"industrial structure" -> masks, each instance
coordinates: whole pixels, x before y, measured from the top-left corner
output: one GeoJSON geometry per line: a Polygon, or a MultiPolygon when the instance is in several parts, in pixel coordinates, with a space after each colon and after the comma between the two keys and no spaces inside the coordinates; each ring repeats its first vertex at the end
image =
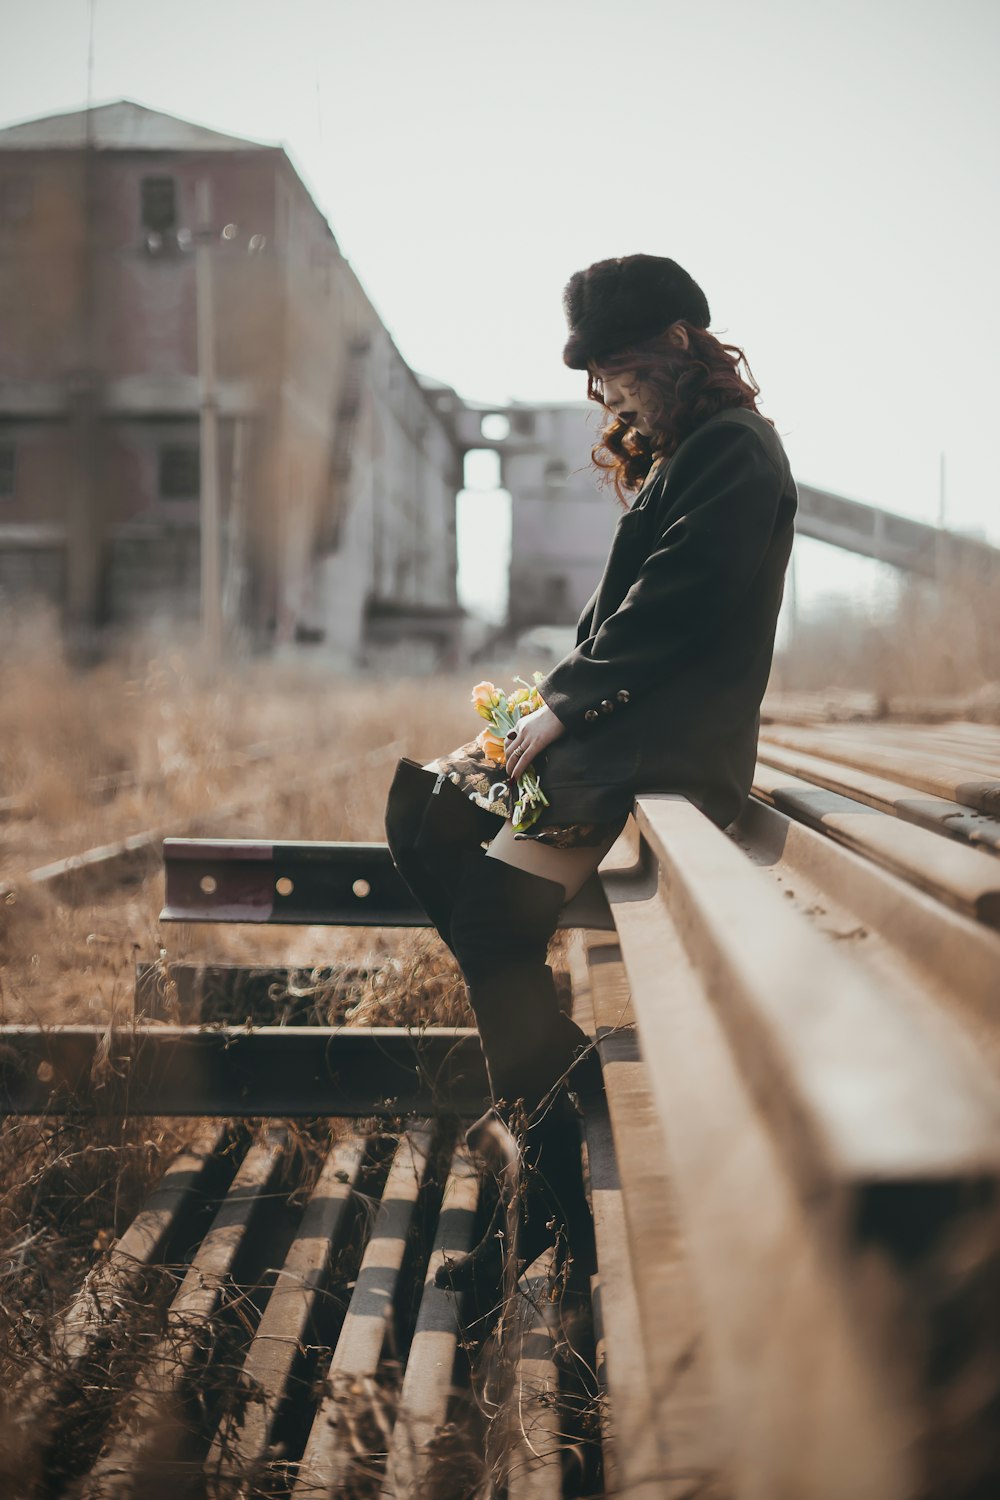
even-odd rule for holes
{"type": "MultiPolygon", "coordinates": [[[[470,450],[492,449],[512,502],[509,628],[573,624],[600,573],[618,512],[613,494],[597,486],[589,459],[600,411],[586,402],[490,406],[464,401],[449,385],[409,368],[283,149],[216,132],[124,100],[0,129],[0,599],[33,592],[57,602],[77,637],[142,620],[190,621],[244,638],[256,649],[311,640],[342,666],[383,663],[412,670],[461,660],[475,635],[457,597],[456,501],[470,450]]],[[[800,484],[799,532],[920,573],[996,565],[996,548],[800,484]]]]}
{"type": "Polygon", "coordinates": [[[347,663],[359,658],[370,619],[379,640],[425,641],[432,659],[453,636],[457,617],[455,496],[462,483],[461,456],[440,403],[432,402],[405,363],[285,153],[124,102],[0,130],[0,317],[5,333],[0,355],[0,589],[33,589],[59,601],[78,630],[164,613],[174,618],[197,613],[200,592],[201,491],[210,476],[218,491],[217,582],[221,613],[261,645],[321,634],[347,663]],[[199,245],[211,245],[207,282],[196,274],[199,245]],[[205,472],[205,427],[215,437],[214,474],[205,472]]]}

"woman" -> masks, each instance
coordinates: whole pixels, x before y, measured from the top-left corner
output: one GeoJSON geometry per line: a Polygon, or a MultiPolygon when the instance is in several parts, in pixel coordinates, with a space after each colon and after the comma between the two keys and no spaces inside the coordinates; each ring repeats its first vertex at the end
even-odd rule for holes
{"type": "MultiPolygon", "coordinates": [[[[768,678],[797,501],[787,457],[771,422],[756,410],[758,391],[741,352],[708,333],[709,308],[702,290],[674,260],[636,254],[598,262],[570,278],[563,297],[570,331],[563,362],[588,374],[587,396],[602,404],[610,419],[592,456],[623,506],[601,580],[579,618],[575,647],[539,684],[542,706],[521,719],[505,744],[506,776],[515,784],[530,764],[539,770],[550,805],[528,831],[512,831],[510,790],[473,742],[425,767],[401,760],[387,802],[386,833],[397,867],[458,959],[468,985],[498,1116],[520,1099],[528,1116],[523,1159],[564,1194],[560,1202],[529,1203],[521,1253],[534,1258],[559,1223],[570,1226],[584,1217],[565,1170],[575,1139],[562,1084],[588,1040],[561,1012],[545,955],[560,912],[618,837],[639,791],[681,792],[721,828],[737,817],[749,795],[756,755],[760,704],[768,678]]],[[[456,1286],[474,1280],[496,1251],[487,1241],[450,1272],[456,1286]]],[[[484,1138],[481,1121],[469,1135],[473,1145],[484,1138]]]]}

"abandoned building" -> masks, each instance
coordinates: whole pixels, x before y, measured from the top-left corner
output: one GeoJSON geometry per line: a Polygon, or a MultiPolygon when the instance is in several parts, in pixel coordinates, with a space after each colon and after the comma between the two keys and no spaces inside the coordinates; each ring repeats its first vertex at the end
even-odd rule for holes
{"type": "Polygon", "coordinates": [[[401,651],[408,663],[454,661],[464,639],[457,595],[456,500],[470,448],[497,448],[516,516],[512,624],[571,620],[594,584],[614,521],[587,472],[587,406],[490,408],[466,404],[450,387],[409,369],[283,149],[223,134],[125,100],[0,129],[0,310],[5,336],[0,352],[0,599],[36,592],[57,603],[78,632],[160,618],[197,620],[204,600],[200,558],[206,408],[211,408],[217,513],[218,607],[227,627],[260,647],[301,639],[319,641],[347,665],[401,651]],[[554,549],[571,510],[580,556],[563,561],[554,549]]]}
{"type": "Polygon", "coordinates": [[[219,507],[220,590],[224,615],[259,642],[292,640],[300,632],[326,635],[346,661],[359,654],[369,623],[384,614],[400,636],[414,631],[441,649],[457,618],[455,496],[462,483],[462,457],[447,420],[403,360],[283,150],[229,137],[126,101],[76,113],[53,116],[0,131],[0,315],[5,333],[0,355],[0,590],[40,592],[64,605],[69,621],[82,628],[155,615],[196,615],[199,608],[200,430],[204,400],[196,268],[199,237],[209,238],[219,507]]]}

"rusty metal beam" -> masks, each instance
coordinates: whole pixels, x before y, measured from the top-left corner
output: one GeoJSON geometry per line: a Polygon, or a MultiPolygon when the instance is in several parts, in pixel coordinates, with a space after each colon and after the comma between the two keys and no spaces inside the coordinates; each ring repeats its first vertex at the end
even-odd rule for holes
{"type": "Polygon", "coordinates": [[[391,1311],[402,1274],[407,1246],[414,1230],[422,1189],[431,1165],[432,1132],[426,1126],[414,1128],[400,1139],[392,1162],[372,1232],[358,1272],[350,1302],[325,1381],[326,1394],[318,1406],[298,1471],[291,1500],[334,1500],[355,1492],[367,1466],[358,1458],[353,1431],[359,1409],[358,1394],[374,1379],[387,1337],[392,1331],[391,1311]]]}
{"type": "MultiPolygon", "coordinates": [[[[958,1033],[944,1024],[930,1031],[842,946],[829,945],[807,927],[729,839],[680,796],[640,797],[637,822],[651,859],[651,883],[702,980],[755,1093],[806,1191],[827,1192],[834,1184],[867,1187],[899,1181],[967,1181],[978,1176],[1000,1184],[1000,1086],[958,1033]]],[[[644,939],[645,987],[635,983],[625,929],[637,907],[635,882],[603,877],[613,902],[642,1040],[650,1046],[662,1021],[658,996],[666,977],[654,943],[668,943],[667,923],[660,932],[651,908],[644,939]]],[[[654,1095],[660,1069],[653,1067],[654,1095]]]]}
{"type": "Polygon", "coordinates": [[[239,1153],[226,1154],[238,1139],[229,1121],[203,1121],[190,1145],[170,1165],[124,1234],[97,1260],[51,1333],[49,1360],[33,1365],[10,1424],[17,1437],[17,1449],[26,1472],[43,1472],[51,1479],[68,1444],[75,1444],[76,1436],[67,1431],[67,1412],[72,1412],[86,1386],[99,1387],[121,1330],[120,1310],[134,1299],[149,1300],[156,1274],[170,1257],[183,1255],[207,1199],[227,1191],[239,1153]]]}
{"type": "Polygon", "coordinates": [[[758,754],[759,763],[776,768],[922,827],[951,838],[1000,853],[1000,820],[939,796],[917,792],[897,779],[857,769],[827,758],[777,745],[762,734],[758,754]]]}
{"type": "Polygon", "coordinates": [[[552,1282],[555,1272],[554,1250],[548,1249],[526,1270],[518,1284],[518,1295],[508,1313],[507,1337],[511,1340],[512,1382],[505,1415],[509,1424],[510,1444],[505,1461],[508,1500],[562,1500],[562,1464],[565,1436],[561,1429],[563,1418],[558,1406],[559,1382],[557,1355],[559,1340],[558,1312],[552,1299],[552,1282]]]}
{"type": "MultiPolygon", "coordinates": [[[[429,922],[394,866],[386,844],[371,842],[271,841],[168,838],[163,845],[166,891],[160,921],[201,922],[238,922],[298,925],[421,927],[429,922]]],[[[561,914],[559,927],[610,930],[614,925],[597,875],[590,878],[561,914]]]]}
{"type": "MultiPolygon", "coordinates": [[[[777,889],[732,842],[679,797],[640,797],[637,822],[648,860],[647,890],[607,870],[602,878],[614,911],[651,1091],[672,1167],[686,1243],[699,1287],[737,1492],[892,1498],[945,1491],[934,1483],[935,1456],[906,1445],[928,1418],[955,1433],[979,1431],[979,1415],[943,1416],[943,1398],[927,1375],[953,1337],[936,1312],[944,1295],[955,1308],[979,1295],[972,1276],[953,1268],[941,1248],[965,1233],[994,1250],[1000,1182],[1000,1092],[994,1075],[957,1021],[886,979],[884,967],[816,930],[790,903],[800,884],[777,889]],[[807,1345],[823,1382],[802,1381],[801,1350],[807,1345]],[[919,1371],[899,1353],[910,1338],[927,1351],[919,1371]]],[[[805,835],[841,862],[863,863],[858,855],[797,824],[788,837],[805,835]]],[[[984,943],[996,938],[943,907],[949,922],[965,922],[984,943]]],[[[995,1447],[983,1454],[982,1474],[996,1477],[995,1447]]]]}
{"type": "Polygon", "coordinates": [[[448,1466],[447,1446],[440,1441],[446,1421],[453,1384],[454,1367],[462,1328],[454,1294],[435,1285],[436,1272],[446,1259],[467,1253],[473,1246],[480,1192],[479,1172],[464,1146],[455,1149],[443,1194],[437,1228],[424,1279],[420,1305],[400,1393],[396,1420],[388,1450],[382,1500],[405,1500],[443,1490],[448,1466]]]}
{"type": "Polygon", "coordinates": [[[663,1152],[661,1129],[636,1031],[635,1016],[618,942],[582,932],[571,943],[569,959],[575,997],[574,1020],[597,1037],[606,1093],[587,1107],[584,1119],[599,1273],[594,1309],[602,1324],[609,1405],[605,1463],[609,1491],[642,1500],[683,1500],[695,1493],[715,1493],[725,1466],[725,1439],[705,1334],[705,1323],[669,1160],[663,1152]]]}
{"type": "MultiPolygon", "coordinates": [[[[904,1451],[912,1414],[865,1338],[851,1307],[852,1273],[814,1224],[828,1214],[829,1194],[799,1194],[763,1114],[741,1076],[737,1055],[665,908],[654,880],[644,902],[624,892],[619,928],[652,1100],[662,1127],[686,1253],[697,1285],[697,1309],[687,1315],[704,1319],[704,1343],[718,1406],[718,1422],[700,1435],[719,1444],[728,1494],[805,1495],[831,1500],[850,1494],[861,1500],[901,1500],[914,1493],[904,1451]],[[803,1380],[801,1359],[806,1346],[824,1379],[803,1380]]],[[[643,1288],[633,1235],[644,1206],[626,1191],[624,1204],[641,1311],[643,1288]]],[[[674,1417],[668,1389],[660,1392],[660,1410],[674,1417]]],[[[661,1324],[644,1322],[650,1344],[660,1337],[661,1324]]],[[[611,1363],[612,1419],[615,1415],[615,1373],[611,1363]]],[[[888,1279],[882,1294],[889,1301],[896,1290],[888,1279]]],[[[696,1424],[684,1437],[699,1441],[696,1424]]]]}
{"type": "Polygon", "coordinates": [[[275,1440],[275,1430],[283,1403],[302,1394],[294,1389],[296,1363],[313,1336],[319,1307],[330,1295],[330,1281],[335,1263],[350,1228],[352,1199],[360,1181],[365,1145],[364,1135],[354,1134],[333,1146],[326,1158],[246,1356],[242,1372],[259,1398],[248,1404],[241,1420],[216,1433],[207,1460],[207,1471],[238,1494],[240,1479],[260,1468],[275,1440]]]}
{"type": "Polygon", "coordinates": [[[0,1026],[0,1113],[30,1115],[81,1112],[102,1114],[288,1117],[454,1113],[471,1117],[480,1113],[489,1094],[477,1033],[473,1029],[444,1027],[426,1029],[286,1027],[222,1027],[204,1030],[172,1025],[119,1030],[83,1025],[46,1029],[25,1025],[0,1026]]]}
{"type": "Polygon", "coordinates": [[[1000,862],[988,853],[939,836],[935,831],[907,822],[827,788],[815,786],[783,769],[774,769],[760,761],[754,773],[754,794],[780,811],[866,857],[957,910],[990,927],[1000,928],[1000,862]]]}
{"type": "Polygon", "coordinates": [[[269,1126],[264,1139],[253,1145],[245,1157],[168,1310],[165,1331],[141,1369],[129,1402],[126,1420],[84,1480],[80,1491],[82,1500],[122,1500],[143,1493],[170,1447],[180,1447],[185,1427],[184,1394],[204,1361],[206,1331],[239,1296],[244,1264],[252,1255],[252,1243],[281,1188],[287,1131],[269,1126]]]}
{"type": "Polygon", "coordinates": [[[984,778],[931,752],[920,750],[919,744],[906,752],[874,742],[865,732],[867,726],[856,726],[849,730],[812,726],[806,730],[793,726],[771,725],[766,732],[768,745],[781,745],[838,762],[865,771],[889,777],[910,787],[959,804],[992,817],[1000,816],[1000,777],[984,778]]]}

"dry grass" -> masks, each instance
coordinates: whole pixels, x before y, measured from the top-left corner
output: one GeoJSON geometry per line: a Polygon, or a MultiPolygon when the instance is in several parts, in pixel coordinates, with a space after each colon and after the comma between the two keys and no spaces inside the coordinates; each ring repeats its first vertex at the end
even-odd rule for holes
{"type": "MultiPolygon", "coordinates": [[[[471,1024],[465,989],[453,959],[434,932],[159,925],[163,881],[157,869],[130,884],[111,885],[80,904],[61,900],[25,879],[32,868],[150,827],[179,832],[220,804],[250,798],[245,814],[199,831],[237,836],[365,840],[383,837],[383,807],[398,751],[354,769],[361,757],[401,737],[413,759],[425,760],[474,736],[479,725],[468,702],[469,673],[419,682],[341,680],[307,668],[248,662],[216,683],[180,652],[145,658],[140,648],[86,672],[68,667],[51,621],[44,614],[10,622],[0,678],[0,802],[9,798],[0,830],[0,875],[9,888],[0,912],[0,1016],[4,1021],[130,1023],[135,960],[263,963],[300,969],[298,990],[309,991],[312,967],[347,962],[370,969],[370,977],[347,1016],[355,1024],[471,1024]],[[269,760],[239,761],[239,748],[262,741],[284,741],[269,760]]],[[[16,1415],[32,1397],[61,1410],[65,1431],[45,1462],[68,1476],[90,1467],[116,1403],[133,1382],[143,1353],[163,1334],[165,1311],[181,1268],[154,1269],[140,1291],[116,1295],[113,1342],[85,1391],[62,1365],[57,1329],[73,1297],[138,1211],[169,1159],[190,1142],[201,1122],[128,1119],[108,1123],[68,1118],[50,1121],[6,1120],[0,1130],[0,1375],[10,1403],[0,1402],[0,1492],[42,1494],[25,1468],[25,1430],[16,1415]]],[[[475,1411],[442,1434],[436,1471],[445,1490],[488,1494],[492,1480],[479,1443],[490,1415],[475,1411]]],[[[366,1494],[377,1476],[363,1450],[376,1454],[394,1415],[392,1380],[358,1398],[358,1477],[366,1494]]],[[[332,1122],[290,1127],[299,1197],[314,1175],[320,1135],[328,1142],[332,1122]]],[[[226,1392],[216,1392],[222,1431],[239,1424],[247,1400],[235,1353],[226,1392]]],[[[486,1388],[494,1356],[490,1344],[475,1360],[472,1384],[486,1388]]],[[[322,986],[309,999],[321,1010],[322,986]]]]}
{"type": "MultiPolygon", "coordinates": [[[[163,881],[158,871],[78,905],[63,904],[26,881],[28,870],[149,827],[179,832],[226,803],[249,803],[238,819],[199,830],[243,837],[378,839],[395,756],[353,770],[360,756],[402,737],[412,758],[423,761],[472,737],[478,725],[468,704],[469,671],[450,678],[367,682],[329,676],[316,665],[247,661],[213,681],[191,654],[144,651],[141,643],[91,671],[75,672],[65,661],[52,618],[42,612],[6,620],[0,687],[0,876],[10,889],[0,905],[0,1019],[46,1023],[127,1020],[136,958],[261,963],[301,968],[347,961],[371,968],[373,975],[348,1017],[357,1024],[469,1023],[465,992],[453,960],[435,934],[384,931],[159,925],[163,881]],[[271,758],[249,760],[239,752],[265,741],[273,746],[271,758]]],[[[3,1122],[0,1141],[0,1389],[11,1394],[41,1383],[56,1391],[62,1378],[52,1337],[58,1318],[87,1273],[132,1218],[169,1158],[189,1139],[197,1123],[128,1119],[104,1124],[68,1119],[3,1122]]],[[[972,590],[935,590],[916,584],[906,587],[894,622],[827,620],[804,626],[774,676],[787,691],[835,688],[869,691],[882,698],[961,693],[983,705],[978,717],[1000,717],[1000,603],[972,590]]],[[[92,1401],[106,1401],[129,1379],[127,1349],[149,1338],[171,1283],[166,1278],[120,1309],[124,1363],[92,1401]]],[[[291,1139],[300,1185],[313,1173],[323,1131],[295,1127],[291,1139]]],[[[468,1471],[468,1493],[489,1488],[488,1470],[457,1434],[453,1461],[468,1471]]],[[[488,1398],[494,1349],[481,1349],[479,1390],[488,1398]]],[[[578,1431],[597,1419],[587,1384],[578,1431]]],[[[18,1458],[0,1445],[0,1485],[18,1458]]]]}
{"type": "Polygon", "coordinates": [[[943,586],[911,576],[902,583],[895,609],[887,617],[871,617],[845,602],[800,618],[792,643],[776,656],[771,686],[782,692],[819,691],[833,688],[872,694],[888,707],[895,700],[953,699],[956,713],[990,722],[1000,722],[1000,587],[976,577],[954,578],[943,586]]]}
{"type": "Polygon", "coordinates": [[[12,889],[0,906],[0,1015],[8,1021],[106,1021],[130,1007],[136,958],[282,964],[306,968],[336,961],[375,962],[412,951],[423,965],[426,939],[385,931],[159,925],[163,879],[155,867],[141,883],[100,892],[91,903],[67,905],[27,882],[30,869],[148,828],[183,834],[199,818],[199,833],[241,837],[376,840],[383,837],[383,807],[396,756],[391,754],[358,768],[361,756],[402,737],[412,758],[427,759],[474,736],[478,723],[468,703],[469,676],[421,680],[418,693],[407,681],[363,681],[328,676],[316,667],[247,661],[212,682],[194,659],[177,653],[146,659],[139,648],[86,673],[69,669],[50,621],[44,614],[8,623],[0,680],[0,799],[16,797],[28,812],[0,821],[0,879],[12,889]],[[240,762],[240,749],[263,741],[276,744],[272,759],[240,762]],[[132,778],[116,796],[91,790],[96,777],[132,778]],[[212,810],[236,801],[247,805],[239,815],[222,821],[212,810]]]}
{"type": "MultiPolygon", "coordinates": [[[[0,907],[0,1017],[7,1022],[128,1022],[136,958],[191,959],[310,967],[345,960],[372,967],[373,978],[355,1020],[416,1020],[414,995],[428,1020],[469,1020],[455,964],[436,936],[425,932],[159,925],[163,881],[157,869],[130,886],[111,887],[84,904],[66,904],[26,881],[31,868],[150,827],[179,833],[223,803],[249,802],[242,816],[198,831],[244,837],[379,839],[395,754],[354,769],[363,755],[404,736],[408,755],[425,760],[472,737],[478,727],[468,699],[468,676],[410,684],[340,679],[309,668],[248,661],[214,682],[181,652],[145,657],[140,646],[87,672],[75,672],[66,662],[51,618],[43,612],[7,620],[0,683],[0,875],[8,889],[0,907]],[[262,741],[276,742],[272,758],[241,762],[239,750],[262,741]]],[[[191,1138],[199,1122],[8,1119],[0,1128],[0,1370],[5,1392],[58,1388],[62,1377],[52,1336],[62,1312],[90,1269],[134,1216],[165,1163],[191,1138]]],[[[170,1278],[117,1308],[125,1345],[148,1342],[170,1278]]],[[[129,1384],[124,1365],[102,1396],[129,1384]]],[[[299,1149],[311,1144],[308,1130],[292,1128],[299,1149]]],[[[0,1446],[8,1477],[19,1457],[0,1446]]]]}

